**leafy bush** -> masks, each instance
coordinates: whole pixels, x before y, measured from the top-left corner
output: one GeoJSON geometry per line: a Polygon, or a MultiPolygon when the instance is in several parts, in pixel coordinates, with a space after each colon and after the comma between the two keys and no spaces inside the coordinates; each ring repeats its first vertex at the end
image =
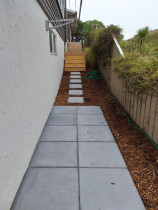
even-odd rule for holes
{"type": "Polygon", "coordinates": [[[83,35],[85,42],[85,46],[90,46],[89,41],[91,32],[99,29],[103,29],[105,28],[104,24],[100,21],[96,20],[93,20],[89,21],[83,22],[83,35]]]}
{"type": "Polygon", "coordinates": [[[92,51],[91,48],[87,47],[84,49],[84,51],[86,54],[86,61],[89,66],[90,64],[90,66],[93,71],[94,65],[95,67],[96,61],[95,56],[92,51]]]}
{"type": "Polygon", "coordinates": [[[98,30],[95,34],[91,47],[92,49],[92,51],[96,57],[99,63],[100,60],[105,60],[106,62],[106,59],[111,58],[111,52],[113,41],[111,34],[105,29],[101,29],[103,30],[98,30]]]}
{"type": "Polygon", "coordinates": [[[122,27],[121,29],[120,26],[111,24],[112,25],[108,25],[106,28],[106,31],[109,33],[114,35],[117,39],[118,40],[122,40],[124,36],[123,35],[122,33],[123,31],[122,27]]]}
{"type": "Polygon", "coordinates": [[[120,46],[121,46],[124,52],[131,53],[140,53],[144,56],[158,56],[157,50],[158,42],[158,30],[149,31],[149,29],[150,28],[146,27],[143,29],[138,30],[137,35],[136,35],[132,38],[128,40],[122,41],[120,42],[120,46]]]}
{"type": "Polygon", "coordinates": [[[156,46],[152,48],[152,52],[154,56],[158,58],[158,46],[156,46]]]}
{"type": "Polygon", "coordinates": [[[119,76],[123,79],[126,84],[134,88],[139,92],[145,94],[155,95],[158,94],[158,61],[156,58],[152,57],[144,57],[139,54],[127,54],[124,58],[120,57],[120,58],[113,59],[113,63],[114,69],[118,72],[119,76]]]}
{"type": "Polygon", "coordinates": [[[136,34],[138,42],[140,44],[140,48],[142,46],[145,41],[147,36],[149,33],[149,27],[145,27],[143,28],[138,30],[137,35],[136,34]]]}

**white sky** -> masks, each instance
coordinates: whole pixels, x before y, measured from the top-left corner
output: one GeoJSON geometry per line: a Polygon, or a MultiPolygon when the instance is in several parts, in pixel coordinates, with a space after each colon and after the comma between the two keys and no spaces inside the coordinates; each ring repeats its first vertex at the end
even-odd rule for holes
{"type": "MultiPolygon", "coordinates": [[[[158,0],[96,0],[83,0],[82,6],[81,17],[80,19],[83,21],[92,20],[96,19],[103,22],[105,26],[111,24],[118,25],[125,30],[123,32],[124,36],[124,39],[128,39],[134,36],[137,30],[146,26],[147,26],[151,29],[155,29],[158,28],[158,0]]],[[[73,10],[75,10],[75,0],[67,0],[67,7],[73,10]]],[[[80,0],[76,0],[76,10],[79,11],[80,0]]]]}

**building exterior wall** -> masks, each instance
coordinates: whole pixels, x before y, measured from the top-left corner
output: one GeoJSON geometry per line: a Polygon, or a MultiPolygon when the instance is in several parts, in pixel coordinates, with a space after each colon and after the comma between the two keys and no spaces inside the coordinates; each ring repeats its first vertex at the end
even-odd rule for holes
{"type": "Polygon", "coordinates": [[[57,56],[50,54],[49,43],[49,34],[45,29],[45,20],[48,19],[36,0],[1,0],[0,3],[0,210],[9,210],[26,170],[38,140],[54,102],[60,83],[63,70],[64,60],[64,43],[56,31],[57,38],[57,56]]]}
{"type": "MultiPolygon", "coordinates": [[[[140,128],[144,130],[155,143],[158,144],[158,101],[157,97],[153,97],[148,95],[145,96],[138,93],[137,91],[130,87],[125,84],[119,77],[117,73],[113,67],[109,66],[105,66],[101,63],[99,67],[103,75],[107,85],[113,95],[117,98],[119,102],[125,109],[129,114],[130,116],[140,128]]],[[[118,43],[114,42],[112,52],[112,58],[115,58],[119,56],[123,56],[122,52],[123,51],[118,48],[118,43]]]]}

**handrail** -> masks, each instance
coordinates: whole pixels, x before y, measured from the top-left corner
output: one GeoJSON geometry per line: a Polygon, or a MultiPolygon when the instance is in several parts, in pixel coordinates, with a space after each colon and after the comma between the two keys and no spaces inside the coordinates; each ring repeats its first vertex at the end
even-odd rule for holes
{"type": "Polygon", "coordinates": [[[119,52],[122,57],[126,57],[125,56],[117,40],[113,34],[112,36],[114,41],[117,48],[119,52]]]}

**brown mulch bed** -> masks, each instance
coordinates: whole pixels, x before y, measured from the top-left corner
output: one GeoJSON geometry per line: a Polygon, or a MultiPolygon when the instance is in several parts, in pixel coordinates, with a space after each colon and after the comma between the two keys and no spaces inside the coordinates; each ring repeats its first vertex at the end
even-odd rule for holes
{"type": "MultiPolygon", "coordinates": [[[[84,72],[81,73],[82,77],[83,91],[85,103],[81,104],[68,104],[68,94],[70,79],[70,72],[64,72],[58,94],[56,98],[55,105],[66,105],[70,106],[74,105],[93,106],[100,106],[117,143],[125,161],[137,188],[146,208],[152,210],[158,210],[158,151],[143,134],[128,124],[126,117],[122,115],[116,111],[116,104],[106,93],[103,87],[101,80],[90,80],[85,78],[86,73],[84,72]]],[[[119,108],[124,112],[125,112],[124,108],[120,104],[119,108]]]]}

